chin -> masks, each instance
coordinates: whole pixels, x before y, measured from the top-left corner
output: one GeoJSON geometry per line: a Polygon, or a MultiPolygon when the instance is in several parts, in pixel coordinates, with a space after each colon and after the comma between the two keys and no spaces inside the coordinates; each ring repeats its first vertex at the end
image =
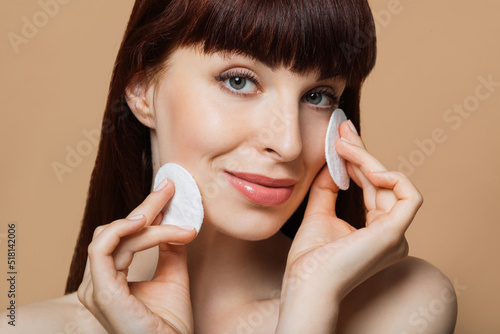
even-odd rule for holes
{"type": "Polygon", "coordinates": [[[210,208],[205,208],[205,215],[202,227],[213,229],[232,237],[250,241],[257,241],[267,239],[277,233],[286,221],[286,217],[282,214],[278,217],[261,212],[256,213],[249,210],[237,213],[233,211],[232,212],[217,210],[210,210],[210,208]]]}

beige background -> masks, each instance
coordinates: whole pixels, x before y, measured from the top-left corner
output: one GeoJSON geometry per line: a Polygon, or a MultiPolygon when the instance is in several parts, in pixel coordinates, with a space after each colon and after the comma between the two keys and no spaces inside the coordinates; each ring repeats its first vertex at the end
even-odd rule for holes
{"type": "MultiPolygon", "coordinates": [[[[479,89],[480,99],[475,97],[480,77],[500,82],[499,2],[494,0],[463,1],[449,0],[433,1],[381,0],[371,2],[378,23],[379,53],[376,68],[366,83],[362,103],[362,133],[368,149],[391,170],[400,169],[410,176],[424,196],[425,202],[407,234],[412,255],[426,259],[441,269],[455,285],[459,298],[459,316],[456,333],[500,333],[500,288],[499,234],[500,216],[496,204],[500,197],[500,158],[498,146],[500,142],[500,86],[479,89]],[[447,117],[460,115],[447,111],[456,104],[471,111],[452,122],[447,117]],[[400,167],[403,159],[412,163],[412,169],[400,167]],[[417,142],[427,143],[423,150],[417,142]]],[[[113,62],[134,1],[67,1],[43,23],[43,9],[38,0],[0,2],[0,39],[1,64],[0,98],[2,110],[0,147],[2,159],[0,178],[0,264],[1,272],[6,273],[6,227],[9,222],[17,222],[18,304],[62,296],[83,209],[91,171],[96,153],[96,146],[87,140],[83,132],[99,129],[113,62]],[[33,15],[43,26],[15,50],[8,39],[9,32],[20,35],[25,19],[33,23],[33,15]],[[65,163],[68,148],[87,153],[59,181],[52,167],[53,162],[65,163]]],[[[6,302],[7,288],[2,277],[0,287],[2,310],[6,302]]]]}

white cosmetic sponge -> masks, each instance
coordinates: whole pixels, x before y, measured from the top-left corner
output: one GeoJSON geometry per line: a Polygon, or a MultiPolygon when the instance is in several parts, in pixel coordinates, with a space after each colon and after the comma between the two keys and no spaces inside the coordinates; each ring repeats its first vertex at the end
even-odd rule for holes
{"type": "Polygon", "coordinates": [[[185,225],[194,227],[198,233],[201,227],[203,221],[204,213],[202,202],[201,194],[195,180],[189,172],[178,164],[172,163],[167,163],[161,167],[156,175],[154,182],[154,189],[167,177],[172,180],[175,186],[175,193],[163,209],[164,216],[160,225],[173,225],[180,226],[185,225]]]}
{"type": "Polygon", "coordinates": [[[330,174],[336,185],[342,190],[347,190],[349,187],[349,176],[347,172],[345,159],[344,159],[335,151],[335,143],[340,137],[338,129],[343,122],[348,119],[342,109],[336,109],[332,114],[329,123],[325,141],[325,152],[326,160],[330,174]]]}

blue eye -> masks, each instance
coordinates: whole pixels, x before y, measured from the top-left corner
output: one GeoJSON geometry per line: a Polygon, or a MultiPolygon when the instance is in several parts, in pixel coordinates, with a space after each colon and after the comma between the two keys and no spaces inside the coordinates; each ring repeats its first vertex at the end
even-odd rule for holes
{"type": "Polygon", "coordinates": [[[256,76],[250,70],[242,69],[233,69],[220,74],[215,77],[217,81],[221,82],[222,88],[228,90],[229,92],[242,95],[243,94],[250,95],[259,91],[258,87],[259,82],[256,76]]]}
{"type": "MultiPolygon", "coordinates": [[[[325,101],[324,95],[317,93],[310,93],[305,96],[305,100],[309,103],[316,105],[320,105],[321,102],[325,101]]],[[[328,100],[328,98],[326,98],[327,102],[328,100]]]]}
{"type": "Polygon", "coordinates": [[[321,90],[314,92],[310,92],[303,96],[302,100],[312,105],[316,108],[323,109],[329,109],[333,110],[337,108],[340,102],[338,98],[335,93],[326,88],[322,88],[321,90]]]}
{"type": "Polygon", "coordinates": [[[225,80],[225,83],[231,87],[232,88],[239,91],[251,91],[255,90],[255,84],[243,77],[236,76],[225,80]]]}

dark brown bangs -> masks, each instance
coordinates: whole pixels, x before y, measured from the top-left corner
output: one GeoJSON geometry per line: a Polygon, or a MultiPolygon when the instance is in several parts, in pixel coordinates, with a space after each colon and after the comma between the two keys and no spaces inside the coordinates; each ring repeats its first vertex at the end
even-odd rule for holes
{"type": "MultiPolygon", "coordinates": [[[[153,177],[153,167],[150,130],[135,117],[127,104],[124,93],[128,84],[137,78],[156,79],[162,71],[169,56],[179,46],[202,46],[207,53],[222,51],[244,53],[272,67],[284,66],[300,73],[317,71],[320,79],[340,76],[346,79],[347,85],[342,95],[342,107],[360,134],[360,92],[362,83],[375,64],[375,29],[372,15],[367,0],[140,0],[136,0],[115,63],[102,125],[98,152],[90,183],[84,215],[67,282],[66,293],[75,292],[81,284],[88,255],[88,246],[97,227],[125,217],[150,194],[153,177]]],[[[337,216],[357,228],[365,226],[366,210],[364,205],[362,189],[352,181],[349,190],[339,193],[336,208],[337,216]]],[[[292,239],[302,222],[308,199],[307,194],[299,207],[282,228],[282,232],[292,239]]]]}
{"type": "Polygon", "coordinates": [[[318,71],[321,79],[340,76],[349,81],[362,81],[370,72],[375,64],[376,52],[375,26],[368,2],[358,0],[339,0],[323,1],[301,0],[201,0],[190,2],[186,19],[191,18],[196,20],[184,24],[189,28],[180,40],[180,45],[202,44],[205,52],[227,51],[246,54],[272,67],[285,66],[298,73],[318,71]]]}

